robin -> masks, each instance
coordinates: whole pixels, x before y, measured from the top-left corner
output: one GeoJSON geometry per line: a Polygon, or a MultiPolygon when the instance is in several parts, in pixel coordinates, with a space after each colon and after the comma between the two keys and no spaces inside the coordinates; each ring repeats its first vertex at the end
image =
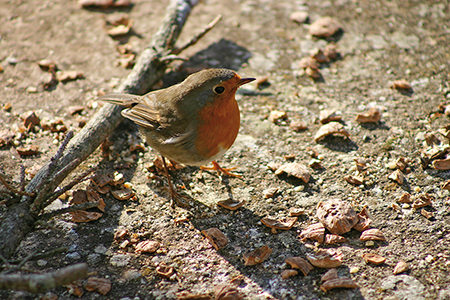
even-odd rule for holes
{"type": "Polygon", "coordinates": [[[212,162],[213,167],[202,169],[213,169],[224,173],[230,176],[240,176],[229,172],[231,170],[220,167],[216,160],[220,157],[233,145],[240,127],[240,112],[234,95],[239,87],[256,79],[253,78],[241,78],[236,72],[226,69],[206,69],[188,76],[183,82],[164,89],[153,91],[143,96],[115,93],[105,95],[97,99],[126,107],[122,112],[122,115],[138,124],[141,135],[145,137],[146,142],[161,155],[172,201],[172,204],[185,205],[179,198],[179,194],[174,190],[169,175],[165,158],[187,165],[201,166],[212,162]]]}

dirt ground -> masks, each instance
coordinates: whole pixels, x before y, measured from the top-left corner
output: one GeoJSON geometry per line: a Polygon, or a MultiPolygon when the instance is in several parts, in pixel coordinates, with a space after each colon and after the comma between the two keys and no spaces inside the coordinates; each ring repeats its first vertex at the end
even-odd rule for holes
{"type": "MultiPolygon", "coordinates": [[[[245,279],[236,289],[248,299],[450,299],[450,209],[449,192],[440,187],[450,178],[450,172],[422,166],[420,158],[426,135],[450,123],[442,109],[450,100],[450,1],[374,1],[204,0],[194,8],[179,40],[186,42],[221,12],[223,20],[197,44],[181,54],[190,60],[174,63],[163,83],[170,86],[192,70],[208,67],[232,68],[245,77],[268,77],[268,83],[258,89],[255,84],[242,87],[237,97],[241,112],[241,130],[236,142],[219,162],[224,166],[238,166],[237,171],[243,178],[218,177],[216,173],[189,167],[172,173],[175,184],[190,196],[191,208],[171,210],[165,179],[153,176],[145,169],[156,153],[152,149],[130,153],[129,142],[140,138],[135,126],[125,121],[110,139],[123,161],[103,159],[99,149],[79,168],[80,172],[89,166],[99,165],[101,174],[122,173],[136,193],[136,200],[119,201],[109,194],[101,195],[106,204],[105,214],[95,222],[75,223],[68,214],[56,217],[26,236],[13,258],[23,258],[33,251],[44,252],[59,247],[67,247],[68,251],[56,256],[26,263],[25,267],[36,272],[44,272],[85,261],[95,276],[111,280],[111,289],[107,295],[84,290],[83,299],[176,299],[179,292],[213,294],[214,288],[242,274],[245,279]],[[358,212],[366,206],[372,219],[372,227],[380,229],[386,238],[385,242],[366,243],[359,240],[360,233],[354,230],[344,235],[349,241],[335,246],[299,240],[298,234],[309,225],[317,222],[316,204],[329,199],[347,200],[358,212]],[[336,289],[325,293],[319,289],[325,269],[315,268],[308,274],[282,279],[281,272],[289,267],[284,260],[291,256],[305,257],[319,248],[336,250],[343,255],[339,276],[352,278],[358,287],[353,289],[336,289]],[[330,42],[312,37],[308,31],[310,24],[324,15],[332,17],[342,23],[343,31],[335,39],[340,55],[338,59],[320,66],[321,80],[312,81],[298,64],[315,49],[323,48],[330,42]],[[317,150],[322,168],[310,170],[311,178],[307,184],[296,178],[276,174],[267,167],[268,163],[311,162],[310,148],[317,150]],[[341,112],[343,125],[351,137],[330,136],[316,143],[313,137],[320,127],[319,113],[327,108],[341,112]],[[135,253],[133,245],[125,247],[113,237],[119,228],[127,228],[130,239],[159,241],[162,246],[154,253],[135,253]],[[264,217],[287,217],[292,207],[305,209],[292,229],[274,233],[259,221],[264,217]],[[405,191],[416,197],[428,193],[434,200],[425,210],[434,214],[429,220],[418,210],[397,201],[405,191]],[[255,266],[244,266],[243,254],[265,245],[274,250],[267,260],[255,266]],[[200,232],[211,227],[219,228],[229,239],[227,246],[217,252],[200,232]],[[401,185],[389,179],[393,162],[402,157],[409,159],[410,171],[401,185]],[[356,173],[355,158],[367,159],[364,184],[350,185],[343,177],[356,173]],[[382,112],[381,122],[360,125],[354,117],[375,106],[382,112]],[[218,200],[245,200],[245,205],[234,212],[217,206],[218,200]],[[365,253],[377,253],[386,258],[386,263],[376,266],[365,262],[360,256],[365,253]],[[390,87],[393,81],[406,78],[413,90],[403,93],[390,87]],[[304,25],[290,20],[291,12],[306,11],[310,19],[304,25]],[[164,262],[175,270],[169,279],[158,275],[155,268],[164,262]],[[267,118],[272,110],[285,111],[288,118],[272,124],[267,118]],[[410,270],[398,275],[392,273],[398,261],[407,261],[410,270]],[[296,119],[305,122],[308,129],[296,132],[288,125],[296,119]],[[263,192],[270,188],[279,189],[273,197],[265,198],[263,192]],[[173,222],[184,217],[187,221],[173,222]]],[[[11,110],[0,109],[0,129],[10,129],[16,134],[13,144],[0,148],[0,168],[10,183],[18,183],[20,164],[30,169],[43,165],[56,151],[64,135],[37,128],[36,132],[19,134],[22,114],[33,110],[41,120],[61,118],[68,128],[78,132],[80,122],[88,121],[100,108],[93,100],[102,93],[113,91],[131,70],[116,63],[121,57],[115,46],[129,42],[137,56],[145,49],[160,24],[168,1],[133,0],[130,8],[83,9],[74,1],[46,0],[1,0],[0,59],[3,70],[0,74],[1,106],[11,102],[11,110]],[[43,59],[52,59],[61,71],[83,71],[83,78],[58,83],[48,90],[41,88],[50,75],[37,65],[43,59]],[[120,39],[111,38],[104,29],[105,19],[126,13],[134,21],[131,33],[120,39]],[[19,157],[16,147],[38,144],[39,154],[19,157]],[[81,113],[71,114],[71,106],[83,106],[81,113]]],[[[40,299],[45,293],[36,295],[25,292],[1,291],[1,299],[40,299]]],[[[66,287],[58,287],[45,296],[49,299],[75,299],[66,287]]],[[[57,200],[50,209],[67,206],[67,200],[57,200]]],[[[7,214],[7,207],[2,203],[1,215],[7,214]]],[[[81,184],[73,189],[84,189],[87,184],[81,184]]]]}

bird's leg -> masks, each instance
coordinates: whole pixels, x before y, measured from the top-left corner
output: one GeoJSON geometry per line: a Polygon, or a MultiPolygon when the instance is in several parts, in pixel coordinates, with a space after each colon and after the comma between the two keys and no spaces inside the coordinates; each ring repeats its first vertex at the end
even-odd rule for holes
{"type": "Polygon", "coordinates": [[[231,171],[235,169],[236,169],[236,167],[230,168],[222,168],[216,161],[212,161],[213,167],[201,166],[200,169],[205,170],[216,170],[220,176],[220,172],[228,176],[233,177],[241,178],[243,176],[241,175],[230,172],[231,171]]]}
{"type": "Polygon", "coordinates": [[[184,197],[183,196],[177,193],[173,187],[172,182],[169,175],[168,168],[166,162],[165,157],[161,155],[162,160],[165,172],[166,177],[168,182],[169,190],[171,197],[171,206],[174,207],[175,207],[175,202],[178,206],[183,207],[188,207],[189,205],[179,199],[180,197],[184,197]]]}

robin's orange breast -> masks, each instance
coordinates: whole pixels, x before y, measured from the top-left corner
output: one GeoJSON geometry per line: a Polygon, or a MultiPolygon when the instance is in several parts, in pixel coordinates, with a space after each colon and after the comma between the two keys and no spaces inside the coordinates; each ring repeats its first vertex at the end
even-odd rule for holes
{"type": "Polygon", "coordinates": [[[239,130],[240,124],[240,114],[237,102],[234,97],[234,92],[229,95],[224,95],[203,108],[199,111],[198,116],[199,124],[197,130],[197,137],[195,142],[195,146],[198,153],[206,159],[210,159],[214,160],[216,157],[221,155],[233,145],[239,130]]]}

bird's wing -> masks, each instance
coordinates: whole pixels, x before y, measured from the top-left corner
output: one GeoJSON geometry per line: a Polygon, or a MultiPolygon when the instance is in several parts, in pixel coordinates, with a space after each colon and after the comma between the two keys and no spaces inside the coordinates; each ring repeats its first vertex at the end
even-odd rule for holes
{"type": "Polygon", "coordinates": [[[165,97],[168,93],[160,93],[160,91],[155,91],[142,96],[117,93],[107,94],[97,99],[103,101],[123,106],[128,108],[122,111],[123,116],[131,120],[145,129],[150,130],[169,143],[179,142],[193,133],[188,128],[188,123],[176,109],[174,105],[170,105],[170,100],[165,97]]]}

